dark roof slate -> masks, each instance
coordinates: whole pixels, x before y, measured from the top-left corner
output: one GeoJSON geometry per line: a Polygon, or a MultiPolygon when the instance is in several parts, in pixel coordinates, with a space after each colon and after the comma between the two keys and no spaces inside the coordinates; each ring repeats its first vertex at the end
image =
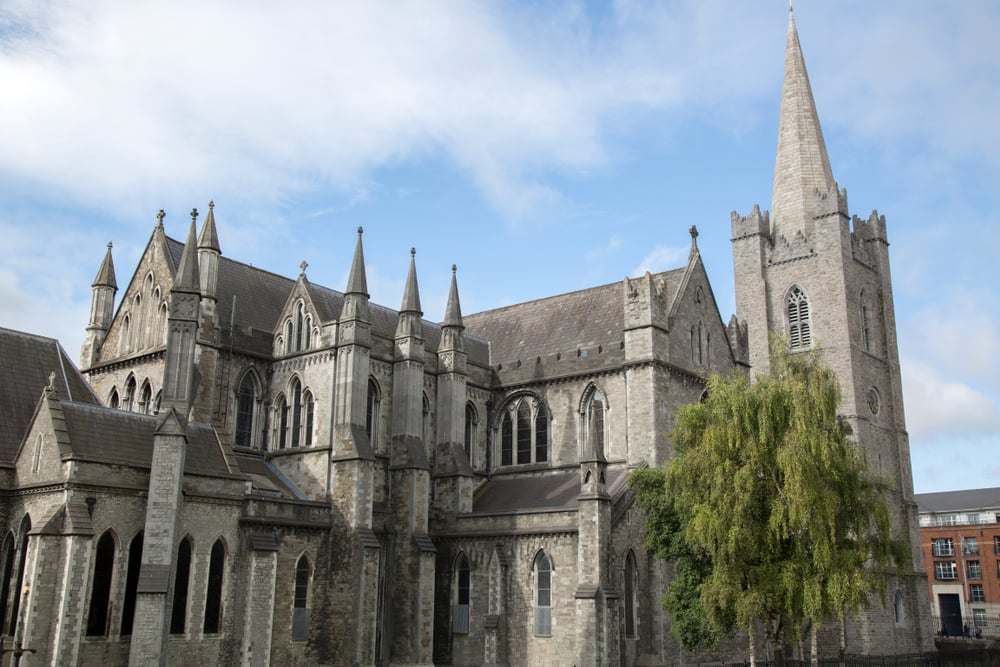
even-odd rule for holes
{"type": "MultiPolygon", "coordinates": [[[[159,417],[65,401],[60,401],[64,413],[72,459],[132,466],[149,469],[152,461],[153,439],[159,417]]],[[[187,426],[188,442],[185,454],[185,473],[221,476],[231,476],[235,471],[230,470],[215,432],[209,424],[191,423],[187,426]]]]}
{"type": "MultiPolygon", "coordinates": [[[[575,510],[581,488],[580,469],[553,471],[531,476],[509,476],[503,475],[495,477],[478,490],[473,500],[473,513],[502,513],[529,510],[575,510]]],[[[623,468],[611,468],[607,470],[606,489],[612,497],[622,492],[628,476],[628,470],[623,468]]]]}
{"type": "Polygon", "coordinates": [[[13,461],[19,446],[29,427],[42,392],[49,382],[49,374],[55,373],[55,387],[60,397],[94,405],[100,404],[93,392],[57,340],[7,329],[0,327],[0,461],[5,462],[13,461]]]}
{"type": "MultiPolygon", "coordinates": [[[[623,336],[624,318],[622,296],[622,281],[463,316],[466,333],[490,342],[493,364],[571,351],[577,348],[620,342],[623,336]]],[[[672,301],[685,269],[681,268],[658,274],[656,278],[666,278],[668,304],[672,301]]]]}
{"type": "Polygon", "coordinates": [[[918,506],[918,513],[935,513],[983,510],[1000,508],[1000,487],[988,488],[914,494],[914,498],[918,506]]]}

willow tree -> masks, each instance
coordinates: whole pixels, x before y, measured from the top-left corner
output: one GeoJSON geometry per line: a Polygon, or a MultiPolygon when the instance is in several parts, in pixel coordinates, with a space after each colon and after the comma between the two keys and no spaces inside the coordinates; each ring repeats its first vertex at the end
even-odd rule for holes
{"type": "Polygon", "coordinates": [[[890,488],[867,467],[861,446],[850,439],[850,428],[838,415],[840,388],[833,374],[811,354],[789,354],[781,341],[772,342],[772,372],[751,382],[742,373],[709,378],[706,400],[680,409],[672,435],[676,456],[661,469],[642,470],[632,477],[639,504],[647,508],[646,547],[676,563],[675,574],[662,603],[671,614],[675,636],[689,649],[712,645],[735,628],[751,633],[762,627],[777,662],[783,658],[785,642],[793,639],[807,620],[814,628],[865,608],[872,594],[884,596],[887,575],[906,558],[905,547],[891,539],[889,510],[883,498],[890,488]]]}

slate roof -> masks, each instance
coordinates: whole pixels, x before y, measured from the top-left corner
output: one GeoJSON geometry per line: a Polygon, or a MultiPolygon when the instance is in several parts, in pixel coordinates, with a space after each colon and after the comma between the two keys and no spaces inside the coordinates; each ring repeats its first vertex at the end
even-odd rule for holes
{"type": "MultiPolygon", "coordinates": [[[[252,328],[270,335],[273,331],[296,281],[223,256],[219,258],[217,289],[218,310],[222,329],[228,329],[234,295],[236,299],[236,330],[252,328]]],[[[343,305],[344,293],[309,282],[309,292],[321,317],[328,321],[339,318],[343,305]]],[[[394,338],[399,316],[396,310],[370,302],[369,310],[373,334],[390,340],[394,338]]],[[[487,342],[466,336],[466,352],[470,361],[484,365],[489,364],[489,348],[487,342]]],[[[440,325],[424,320],[425,349],[431,352],[437,351],[440,340],[440,325]]],[[[166,236],[169,255],[176,270],[185,244],[166,236]]]]}
{"type": "MultiPolygon", "coordinates": [[[[495,477],[478,490],[473,500],[473,513],[502,513],[529,510],[575,510],[581,487],[580,470],[578,469],[553,471],[531,476],[509,476],[503,475],[495,477]]],[[[612,498],[624,491],[629,470],[622,468],[611,468],[607,470],[606,487],[612,498]]]]}
{"type": "MultiPolygon", "coordinates": [[[[490,342],[493,364],[575,350],[578,347],[590,347],[602,344],[618,343],[623,339],[624,319],[622,295],[622,281],[463,316],[466,332],[490,342]]],[[[666,278],[667,304],[673,300],[685,270],[681,268],[657,274],[656,278],[666,278]]]]}
{"type": "Polygon", "coordinates": [[[247,474],[251,479],[254,493],[265,495],[279,496],[284,498],[305,500],[305,496],[295,488],[287,478],[279,472],[274,465],[258,456],[243,454],[237,454],[236,459],[241,471],[247,474]]]}
{"type": "Polygon", "coordinates": [[[916,494],[913,494],[920,513],[933,513],[971,511],[1000,508],[1000,487],[916,494]]]}
{"type": "Polygon", "coordinates": [[[56,339],[0,328],[0,462],[12,462],[31,421],[43,390],[48,385],[50,372],[56,374],[55,386],[59,397],[95,405],[100,402],[56,339]]]}
{"type": "MultiPolygon", "coordinates": [[[[65,418],[71,458],[80,460],[132,466],[147,469],[151,467],[154,433],[159,417],[61,400],[60,405],[65,418]]],[[[188,442],[185,455],[185,473],[221,476],[230,476],[237,472],[227,465],[222,448],[211,425],[191,422],[188,426],[188,442]]]]}

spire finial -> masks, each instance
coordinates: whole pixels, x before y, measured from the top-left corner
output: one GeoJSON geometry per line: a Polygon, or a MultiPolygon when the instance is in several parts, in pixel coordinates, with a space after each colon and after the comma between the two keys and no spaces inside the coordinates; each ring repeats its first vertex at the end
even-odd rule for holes
{"type": "Polygon", "coordinates": [[[197,208],[193,208],[191,212],[192,223],[196,223],[198,216],[198,212],[197,208]]]}
{"type": "Polygon", "coordinates": [[[109,241],[107,245],[107,249],[110,251],[112,249],[113,245],[112,241],[109,241]]]}
{"type": "Polygon", "coordinates": [[[304,276],[309,263],[305,260],[303,260],[300,265],[301,273],[300,275],[304,276]]]}
{"type": "Polygon", "coordinates": [[[165,211],[161,208],[156,215],[157,221],[157,227],[162,228],[163,226],[163,220],[165,217],[165,211]]]}
{"type": "Polygon", "coordinates": [[[410,251],[411,257],[412,258],[416,257],[415,256],[415,252],[416,252],[414,247],[411,247],[410,251]]]}
{"type": "Polygon", "coordinates": [[[213,209],[214,209],[214,199],[212,200],[210,200],[209,205],[210,210],[213,209]]]}
{"type": "Polygon", "coordinates": [[[452,270],[453,275],[457,273],[457,268],[456,264],[452,264],[451,270],[452,270]]]}
{"type": "Polygon", "coordinates": [[[363,233],[363,227],[361,226],[359,226],[357,230],[358,235],[361,236],[363,233]]]}

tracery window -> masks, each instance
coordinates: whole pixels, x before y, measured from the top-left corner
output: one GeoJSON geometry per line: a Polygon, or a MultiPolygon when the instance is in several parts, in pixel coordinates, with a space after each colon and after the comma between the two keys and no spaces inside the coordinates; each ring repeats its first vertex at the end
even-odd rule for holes
{"type": "Polygon", "coordinates": [[[501,438],[501,465],[536,463],[548,461],[548,414],[544,404],[535,397],[524,396],[509,402],[503,414],[500,426],[501,438]]]}
{"type": "Polygon", "coordinates": [[[797,286],[793,286],[786,299],[787,315],[791,349],[805,349],[811,347],[811,318],[808,300],[804,292],[797,286]]]}
{"type": "Polygon", "coordinates": [[[190,574],[192,546],[189,538],[185,537],[180,542],[177,553],[177,562],[175,576],[173,601],[171,615],[170,634],[184,634],[186,627],[190,574]]]}
{"type": "Polygon", "coordinates": [[[464,634],[469,632],[471,577],[471,573],[468,560],[464,554],[461,554],[457,563],[454,586],[455,586],[455,594],[452,619],[452,632],[464,634]]]}
{"type": "Polygon", "coordinates": [[[214,544],[211,551],[210,557],[203,628],[203,632],[207,634],[213,634],[220,632],[222,613],[222,596],[225,561],[225,546],[223,541],[220,537],[214,544]]]}
{"type": "Polygon", "coordinates": [[[130,377],[126,383],[124,398],[122,406],[122,410],[131,411],[135,410],[136,388],[136,381],[134,377],[130,377]]]}
{"type": "Polygon", "coordinates": [[[254,445],[254,419],[257,406],[257,386],[255,378],[251,372],[247,372],[240,383],[237,393],[237,401],[236,422],[234,440],[235,446],[250,447],[254,445]]]}
{"type": "Polygon", "coordinates": [[[104,636],[108,635],[109,610],[112,576],[114,569],[115,541],[110,531],[106,531],[101,537],[97,544],[92,580],[91,592],[86,631],[86,636],[104,636]]]}
{"type": "Polygon", "coordinates": [[[292,640],[308,640],[310,622],[309,589],[311,574],[311,566],[308,558],[304,553],[299,559],[296,565],[293,601],[292,640]]]}
{"type": "Polygon", "coordinates": [[[152,393],[150,385],[147,379],[144,383],[140,394],[138,406],[138,411],[143,414],[150,414],[152,411],[152,393]]]}
{"type": "Polygon", "coordinates": [[[551,611],[552,566],[549,557],[543,552],[539,552],[533,565],[535,584],[535,611],[534,634],[538,636],[551,636],[551,611]]]}

